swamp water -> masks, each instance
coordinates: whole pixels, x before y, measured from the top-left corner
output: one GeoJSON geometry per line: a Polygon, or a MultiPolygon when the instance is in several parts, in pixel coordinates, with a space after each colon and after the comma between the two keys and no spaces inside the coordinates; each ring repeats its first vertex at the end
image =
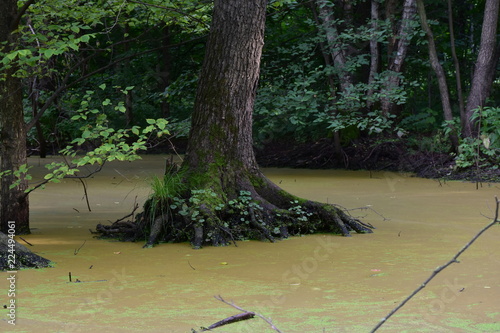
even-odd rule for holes
{"type": "MultiPolygon", "coordinates": [[[[313,235],[292,238],[274,243],[251,241],[239,242],[234,246],[194,250],[187,244],[161,244],[151,249],[142,249],[143,243],[127,243],[93,238],[89,231],[98,224],[116,220],[131,212],[134,202],[143,203],[149,192],[146,180],[153,174],[162,175],[165,156],[146,156],[143,160],[130,163],[109,163],[102,172],[86,180],[92,212],[88,212],[81,183],[70,179],[37,191],[30,196],[32,234],[22,237],[33,245],[30,249],[56,263],[53,268],[24,270],[17,273],[16,290],[16,326],[8,324],[7,309],[3,309],[0,331],[5,332],[185,332],[208,325],[240,312],[214,298],[217,294],[249,311],[255,311],[271,319],[282,332],[367,332],[428,277],[436,267],[444,264],[482,228],[490,222],[494,212],[494,196],[500,194],[500,184],[485,184],[477,190],[474,183],[427,180],[396,173],[371,173],[364,171],[265,169],[265,174],[284,189],[302,197],[337,204],[347,208],[369,207],[371,209],[353,210],[352,214],[377,227],[373,234],[344,237],[333,235],[313,235]],[[69,271],[73,282],[69,284],[69,271]]],[[[479,238],[455,263],[442,272],[382,327],[378,332],[500,332],[500,226],[494,226],[479,238]]],[[[217,328],[215,332],[274,332],[266,322],[258,318],[217,328]]],[[[1,305],[9,303],[7,273],[0,272],[1,305]]],[[[52,161],[33,158],[29,161],[41,175],[41,165],[52,161]]]]}

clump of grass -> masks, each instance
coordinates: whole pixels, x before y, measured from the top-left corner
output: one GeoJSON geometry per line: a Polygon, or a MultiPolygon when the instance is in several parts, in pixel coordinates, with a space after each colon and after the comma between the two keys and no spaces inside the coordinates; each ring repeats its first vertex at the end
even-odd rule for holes
{"type": "Polygon", "coordinates": [[[186,186],[183,182],[179,174],[167,174],[162,177],[155,175],[150,178],[148,182],[151,188],[152,192],[149,197],[152,202],[153,206],[160,205],[165,205],[169,203],[174,198],[179,196],[186,190],[186,186]]]}

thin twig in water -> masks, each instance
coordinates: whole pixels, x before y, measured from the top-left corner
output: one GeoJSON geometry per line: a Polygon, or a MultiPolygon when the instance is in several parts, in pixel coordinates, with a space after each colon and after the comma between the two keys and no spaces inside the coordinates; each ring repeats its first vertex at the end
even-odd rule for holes
{"type": "Polygon", "coordinates": [[[81,246],[77,249],[75,249],[74,254],[75,255],[77,255],[82,247],[85,245],[86,241],[85,239],[81,246]]]}
{"type": "Polygon", "coordinates": [[[236,305],[232,302],[229,302],[225,300],[219,295],[218,296],[214,296],[216,299],[237,309],[240,311],[247,313],[249,312],[254,314],[262,319],[270,325],[272,329],[276,331],[276,332],[283,333],[283,332],[278,329],[272,322],[271,320],[258,313],[248,311],[236,305]]]}
{"type": "Polygon", "coordinates": [[[348,214],[349,216],[353,217],[350,213],[350,211],[359,210],[370,210],[379,216],[385,221],[390,220],[390,219],[377,212],[377,211],[369,206],[366,206],[348,209],[340,205],[336,204],[331,204],[334,206],[342,210],[348,214]]]}
{"type": "Polygon", "coordinates": [[[23,238],[21,237],[18,238],[20,239],[30,246],[32,246],[34,245],[30,243],[23,238]]]}
{"type": "Polygon", "coordinates": [[[497,223],[500,223],[499,216],[500,204],[500,200],[495,196],[496,206],[496,211],[495,216],[492,222],[486,226],[481,230],[459,251],[446,264],[435,269],[429,277],[404,300],[385,317],[369,332],[372,333],[376,331],[393,315],[401,308],[412,298],[419,292],[439,273],[449,266],[454,263],[458,263],[458,257],[468,249],[484,232],[497,223]]]}
{"type": "Polygon", "coordinates": [[[84,179],[78,178],[81,183],[83,186],[84,192],[84,196],[86,200],[88,211],[91,212],[91,209],[89,201],[88,196],[86,185],[84,181],[82,180],[84,179]]]}
{"type": "Polygon", "coordinates": [[[131,216],[133,216],[134,212],[139,208],[139,204],[138,203],[134,203],[134,207],[132,211],[132,212],[121,218],[115,221],[114,223],[117,223],[124,220],[125,219],[131,216]]]}
{"type": "Polygon", "coordinates": [[[188,263],[190,267],[194,270],[196,270],[190,263],[188,259],[188,263]]]}

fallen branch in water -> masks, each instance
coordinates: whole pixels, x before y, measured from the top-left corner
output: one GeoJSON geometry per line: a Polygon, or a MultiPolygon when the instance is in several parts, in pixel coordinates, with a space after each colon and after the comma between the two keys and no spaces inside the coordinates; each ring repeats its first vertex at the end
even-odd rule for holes
{"type": "Polygon", "coordinates": [[[202,333],[204,331],[209,331],[215,328],[216,328],[229,324],[237,322],[254,318],[255,314],[256,313],[250,312],[243,312],[245,313],[238,314],[224,319],[211,325],[207,328],[202,329],[202,333]]]}
{"type": "Polygon", "coordinates": [[[21,237],[18,238],[20,239],[30,246],[32,246],[34,245],[30,243],[23,238],[21,237]]]}
{"type": "Polygon", "coordinates": [[[277,332],[282,333],[272,322],[271,320],[258,313],[248,311],[236,305],[232,302],[229,302],[225,300],[219,295],[220,296],[214,296],[216,299],[235,308],[236,309],[245,313],[251,313],[259,317],[269,324],[273,330],[274,330],[277,332]]]}
{"type": "Polygon", "coordinates": [[[495,215],[492,222],[486,226],[481,230],[459,251],[444,265],[436,268],[428,278],[406,298],[374,327],[369,333],[372,333],[378,330],[385,322],[408,302],[412,298],[419,292],[438,274],[453,263],[459,263],[458,257],[468,249],[483,233],[497,223],[500,223],[499,216],[500,204],[500,200],[495,196],[496,206],[496,210],[495,215]]]}
{"type": "Polygon", "coordinates": [[[139,204],[135,200],[132,212],[123,217],[118,219],[110,225],[106,225],[98,224],[96,227],[96,232],[90,231],[93,234],[100,234],[105,237],[115,237],[120,234],[127,235],[127,239],[133,236],[137,232],[138,225],[132,221],[126,221],[124,220],[134,215],[135,211],[139,208],[139,204]]]}

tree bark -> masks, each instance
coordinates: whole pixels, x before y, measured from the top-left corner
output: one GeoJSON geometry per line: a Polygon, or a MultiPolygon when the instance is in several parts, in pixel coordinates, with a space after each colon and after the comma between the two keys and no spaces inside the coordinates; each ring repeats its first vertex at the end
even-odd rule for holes
{"type": "MultiPolygon", "coordinates": [[[[0,146],[1,170],[18,171],[20,166],[27,163],[26,148],[26,129],[24,121],[22,88],[20,79],[14,76],[15,66],[8,69],[3,68],[0,73],[0,146]]],[[[0,178],[0,230],[6,233],[8,221],[15,221],[17,226],[16,234],[29,234],[29,203],[24,191],[27,187],[27,181],[23,179],[21,183],[17,186],[10,188],[17,178],[12,174],[0,178]]],[[[9,52],[10,46],[14,41],[15,37],[12,33],[16,28],[17,22],[17,1],[11,0],[1,0],[0,5],[0,42],[6,42],[3,52],[9,52]]]]}
{"type": "Polygon", "coordinates": [[[449,91],[446,79],[446,75],[439,61],[433,34],[428,24],[423,0],[416,0],[422,28],[426,34],[428,45],[429,59],[432,67],[437,77],[443,111],[444,119],[449,122],[448,125],[452,130],[452,134],[450,136],[451,142],[455,152],[458,148],[458,136],[456,135],[456,131],[451,123],[453,119],[452,109],[449,95],[449,91]]]}
{"type": "Polygon", "coordinates": [[[496,66],[498,62],[498,54],[497,37],[496,39],[499,12],[500,8],[500,0],[486,0],[484,12],[484,16],[482,29],[480,46],[470,91],[465,108],[465,126],[462,131],[465,137],[474,137],[478,135],[478,125],[477,121],[470,119],[476,109],[483,107],[487,98],[489,97],[496,71],[496,66]]]}
{"type": "Polygon", "coordinates": [[[236,170],[256,170],[257,166],[252,147],[252,115],[260,68],[260,59],[263,45],[266,1],[241,2],[234,0],[215,0],[214,11],[210,34],[196,96],[185,166],[194,171],[203,173],[216,164],[220,174],[226,178],[227,186],[235,185],[229,172],[236,170]]]}

